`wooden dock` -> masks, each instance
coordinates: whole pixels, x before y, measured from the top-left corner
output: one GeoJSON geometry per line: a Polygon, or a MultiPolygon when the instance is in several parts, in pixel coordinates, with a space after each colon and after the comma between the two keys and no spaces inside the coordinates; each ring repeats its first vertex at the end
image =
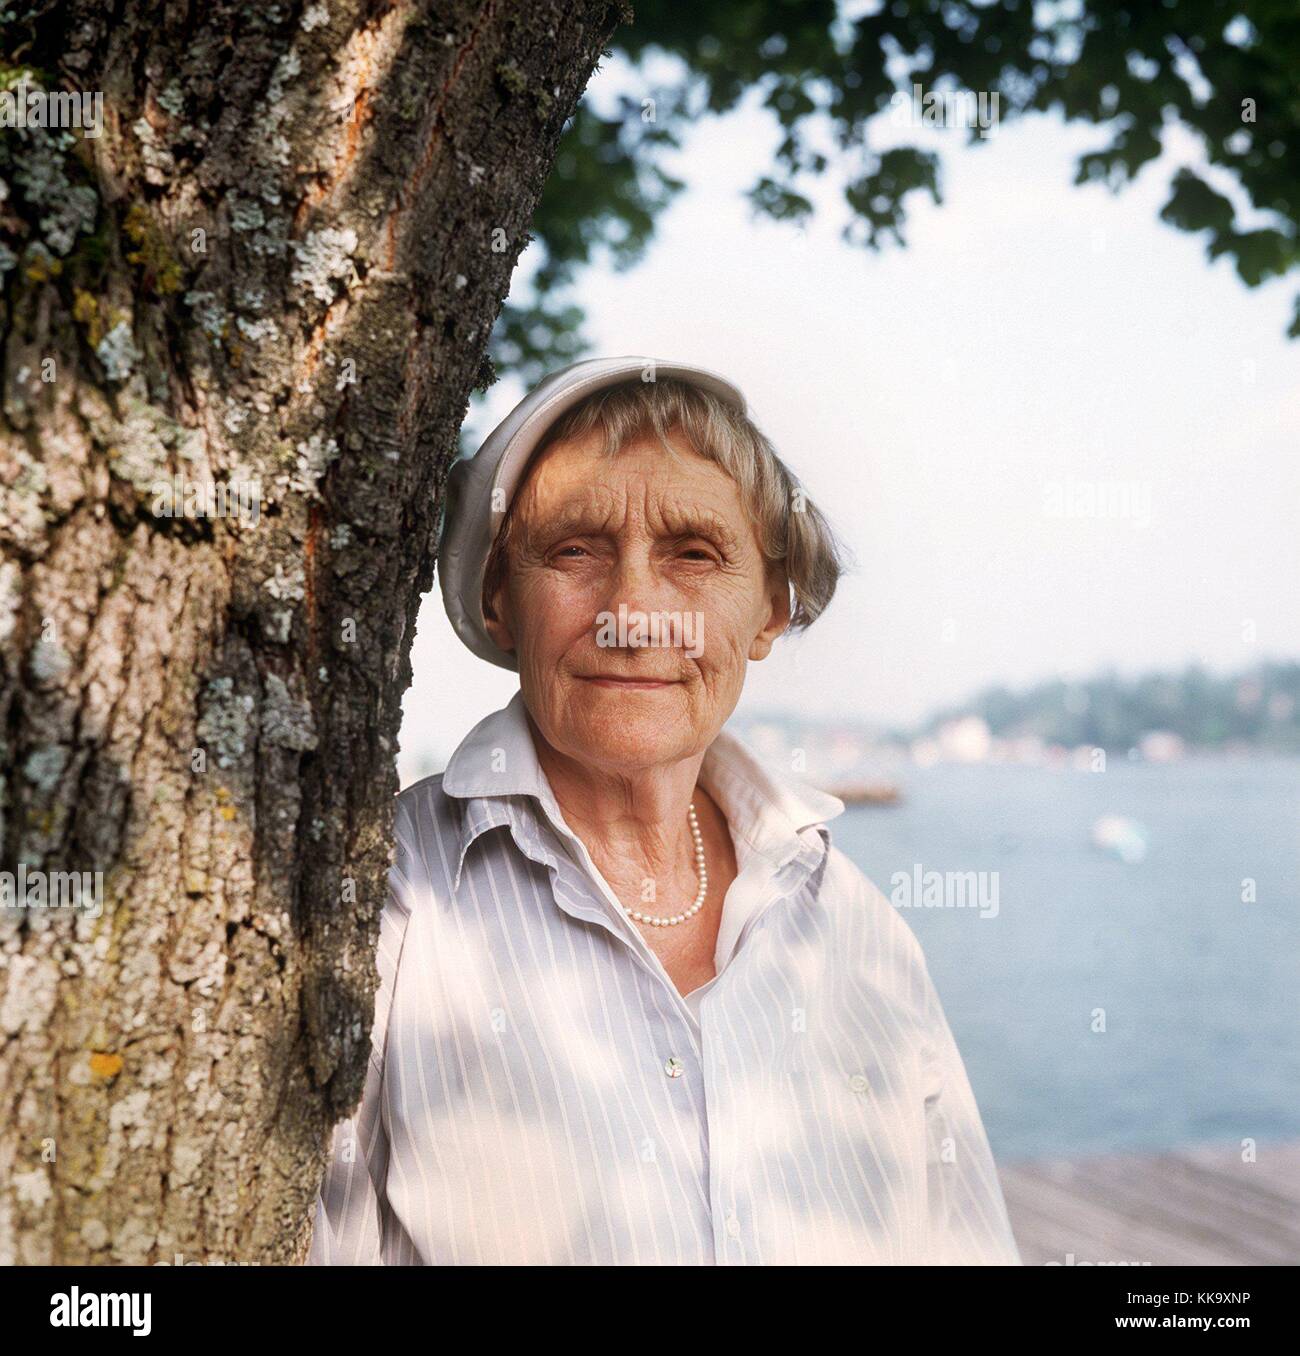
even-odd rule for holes
{"type": "Polygon", "coordinates": [[[1300,1142],[1259,1145],[1254,1163],[1243,1162],[1239,1146],[1195,1148],[1156,1155],[1112,1155],[1089,1158],[1000,1163],[999,1170],[1011,1221],[1025,1264],[1300,1265],[1300,1142]]]}

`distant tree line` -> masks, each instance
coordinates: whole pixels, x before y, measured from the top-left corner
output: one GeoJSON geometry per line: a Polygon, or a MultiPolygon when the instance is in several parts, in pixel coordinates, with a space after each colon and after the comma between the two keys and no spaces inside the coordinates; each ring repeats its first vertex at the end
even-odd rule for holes
{"type": "Polygon", "coordinates": [[[1082,681],[1054,680],[1017,692],[1002,686],[992,686],[961,706],[936,712],[919,729],[898,733],[902,739],[930,734],[947,721],[972,714],[984,718],[994,735],[1002,737],[1033,736],[1068,746],[1089,745],[1110,749],[1131,748],[1144,734],[1157,730],[1172,732],[1194,747],[1213,747],[1238,742],[1282,752],[1300,752],[1300,662],[1267,662],[1233,676],[1216,676],[1193,664],[1179,674],[1152,674],[1128,679],[1111,671],[1082,681]]]}

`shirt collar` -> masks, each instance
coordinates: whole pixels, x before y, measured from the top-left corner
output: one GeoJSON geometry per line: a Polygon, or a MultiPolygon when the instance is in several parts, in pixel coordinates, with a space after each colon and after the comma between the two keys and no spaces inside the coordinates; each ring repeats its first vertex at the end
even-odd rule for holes
{"type": "MultiPolygon", "coordinates": [[[[830,838],[820,827],[844,811],[843,802],[763,763],[737,736],[723,730],[705,754],[700,779],[719,804],[733,833],[778,868],[797,856],[821,857],[830,838]],[[805,835],[809,829],[820,830],[811,838],[805,835]]],[[[465,801],[456,881],[468,847],[483,831],[507,825],[518,840],[522,827],[508,797],[533,797],[558,833],[564,834],[562,814],[536,754],[521,691],[505,707],[481,720],[457,747],[444,772],[441,786],[446,795],[465,801]]]]}

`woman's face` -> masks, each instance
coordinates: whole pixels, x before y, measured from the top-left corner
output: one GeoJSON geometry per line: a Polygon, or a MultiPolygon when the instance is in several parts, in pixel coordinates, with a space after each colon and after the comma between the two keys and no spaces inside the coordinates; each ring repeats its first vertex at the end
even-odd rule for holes
{"type": "Polygon", "coordinates": [[[671,763],[706,750],[739,700],[748,661],[763,659],[790,618],[785,576],[767,567],[735,482],[676,433],[670,438],[671,456],[650,435],[631,440],[612,459],[603,455],[603,432],[596,430],[582,438],[555,443],[540,454],[515,502],[506,581],[494,599],[487,629],[498,646],[516,651],[525,705],[550,746],[578,761],[617,772],[671,763]]]}

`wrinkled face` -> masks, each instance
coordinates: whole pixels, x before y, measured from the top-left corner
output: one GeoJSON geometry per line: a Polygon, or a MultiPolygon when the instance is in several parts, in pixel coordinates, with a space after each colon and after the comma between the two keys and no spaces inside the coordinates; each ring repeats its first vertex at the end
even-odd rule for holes
{"type": "Polygon", "coordinates": [[[548,744],[581,763],[617,772],[671,763],[706,750],[738,702],[748,661],[763,659],[790,618],[785,575],[767,566],[734,480],[675,433],[670,439],[671,455],[650,435],[631,440],[612,458],[602,455],[603,433],[597,430],[581,438],[554,443],[540,455],[515,501],[506,581],[493,600],[488,629],[497,645],[517,652],[524,701],[548,744]]]}

